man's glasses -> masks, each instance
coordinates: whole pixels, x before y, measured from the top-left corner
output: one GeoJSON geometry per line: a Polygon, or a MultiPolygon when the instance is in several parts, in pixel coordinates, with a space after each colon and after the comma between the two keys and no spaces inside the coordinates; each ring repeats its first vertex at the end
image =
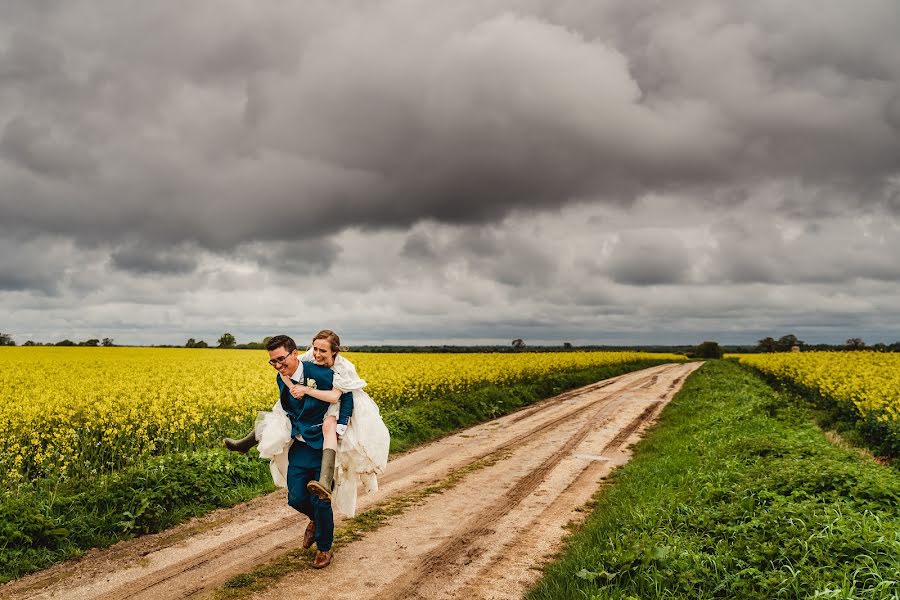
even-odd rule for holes
{"type": "Polygon", "coordinates": [[[271,359],[267,362],[274,367],[284,364],[285,360],[287,360],[291,356],[290,352],[289,354],[271,359]]]}

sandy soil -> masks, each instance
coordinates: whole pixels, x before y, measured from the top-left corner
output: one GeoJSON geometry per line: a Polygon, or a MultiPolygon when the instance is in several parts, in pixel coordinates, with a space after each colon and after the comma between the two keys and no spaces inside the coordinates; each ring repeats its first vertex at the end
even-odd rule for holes
{"type": "MultiPolygon", "coordinates": [[[[488,457],[487,466],[473,470],[446,491],[430,496],[357,541],[340,548],[328,569],[296,571],[255,598],[290,598],[311,594],[336,598],[519,598],[540,576],[540,569],[559,548],[567,525],[585,515],[579,510],[597,489],[599,480],[630,458],[629,448],[699,363],[665,365],[631,373],[568,392],[393,458],[376,494],[360,497],[360,511],[442,481],[452,472],[488,457]]],[[[284,492],[277,492],[232,509],[218,511],[163,533],[127,541],[0,587],[0,598],[133,599],[197,598],[211,594],[230,578],[265,563],[299,546],[307,520],[287,506],[284,492]]]]}

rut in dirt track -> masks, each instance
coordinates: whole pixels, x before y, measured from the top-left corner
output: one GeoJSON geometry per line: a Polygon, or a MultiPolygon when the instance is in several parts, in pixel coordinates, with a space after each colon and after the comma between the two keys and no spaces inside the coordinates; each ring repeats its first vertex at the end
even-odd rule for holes
{"type": "MultiPolygon", "coordinates": [[[[377,495],[360,497],[360,511],[443,480],[450,473],[492,456],[489,466],[473,471],[449,490],[435,496],[354,543],[340,549],[332,566],[322,572],[302,571],[287,578],[263,597],[292,597],[308,585],[327,585],[331,597],[363,598],[452,597],[518,597],[531,582],[543,556],[557,545],[566,524],[597,487],[597,481],[628,457],[627,446],[658,413],[697,363],[666,365],[620,376],[562,394],[501,418],[477,426],[392,459],[377,495]],[[344,584],[371,570],[374,577],[359,589],[344,584]],[[502,589],[490,591],[479,580],[489,579],[502,589]],[[393,547],[400,549],[385,561],[384,555],[393,547]],[[537,540],[528,531],[542,531],[537,540]]],[[[237,508],[220,511],[157,536],[135,540],[0,587],[0,597],[17,598],[183,598],[204,596],[219,588],[226,580],[297,548],[307,521],[285,505],[284,493],[275,493],[237,508]]]]}

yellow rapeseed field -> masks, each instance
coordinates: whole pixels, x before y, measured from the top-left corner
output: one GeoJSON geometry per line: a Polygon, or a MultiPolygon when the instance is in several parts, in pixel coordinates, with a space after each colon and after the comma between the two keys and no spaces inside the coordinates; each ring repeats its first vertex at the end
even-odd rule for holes
{"type": "MultiPolygon", "coordinates": [[[[269,410],[276,399],[275,372],[268,364],[265,350],[122,348],[0,347],[0,483],[8,484],[40,477],[86,476],[115,469],[146,456],[219,444],[223,435],[243,435],[254,419],[257,410],[269,410]]],[[[480,354],[346,354],[369,384],[367,390],[384,411],[488,383],[501,385],[544,374],[649,358],[678,360],[680,356],[623,352],[480,354]]]]}
{"type": "Polygon", "coordinates": [[[854,406],[862,417],[871,416],[880,421],[887,422],[900,421],[900,354],[894,353],[864,352],[794,352],[740,355],[740,361],[778,378],[791,381],[831,399],[854,406]]]}

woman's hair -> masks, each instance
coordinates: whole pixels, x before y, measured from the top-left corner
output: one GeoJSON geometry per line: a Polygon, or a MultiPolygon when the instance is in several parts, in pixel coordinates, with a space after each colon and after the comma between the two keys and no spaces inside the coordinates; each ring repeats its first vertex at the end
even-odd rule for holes
{"type": "Polygon", "coordinates": [[[323,339],[329,342],[331,349],[334,353],[338,353],[340,350],[340,338],[335,332],[326,329],[319,332],[312,338],[313,344],[316,340],[323,339]]]}

